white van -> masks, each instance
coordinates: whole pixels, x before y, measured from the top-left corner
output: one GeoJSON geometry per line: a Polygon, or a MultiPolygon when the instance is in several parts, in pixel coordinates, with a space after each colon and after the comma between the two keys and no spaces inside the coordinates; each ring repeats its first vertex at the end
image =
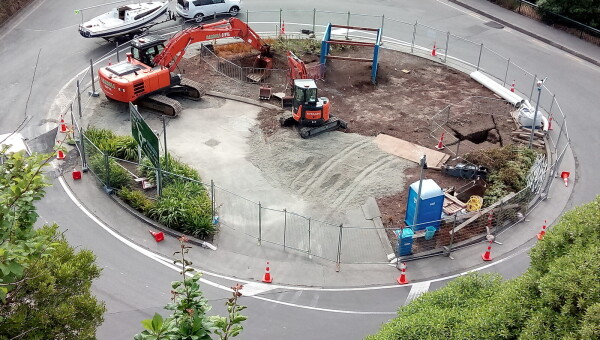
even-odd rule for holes
{"type": "Polygon", "coordinates": [[[214,17],[221,14],[227,14],[231,16],[237,16],[241,8],[241,0],[177,0],[176,10],[177,14],[185,19],[192,19],[199,23],[207,18],[214,17]]]}

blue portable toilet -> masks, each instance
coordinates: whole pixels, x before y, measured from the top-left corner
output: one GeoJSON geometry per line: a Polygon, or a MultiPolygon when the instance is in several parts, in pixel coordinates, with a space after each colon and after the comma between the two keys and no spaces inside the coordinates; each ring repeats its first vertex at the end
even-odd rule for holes
{"type": "MultiPolygon", "coordinates": [[[[431,179],[422,180],[421,196],[419,206],[419,211],[415,225],[412,229],[416,231],[425,229],[429,227],[439,228],[443,210],[444,194],[442,189],[431,179]]],[[[409,193],[405,218],[406,225],[411,226],[413,225],[417,202],[417,199],[419,187],[419,181],[410,184],[409,193]]]]}
{"type": "Polygon", "coordinates": [[[404,256],[412,254],[412,250],[413,240],[414,233],[411,228],[406,227],[401,230],[403,231],[397,230],[394,231],[398,239],[398,256],[404,256]]]}

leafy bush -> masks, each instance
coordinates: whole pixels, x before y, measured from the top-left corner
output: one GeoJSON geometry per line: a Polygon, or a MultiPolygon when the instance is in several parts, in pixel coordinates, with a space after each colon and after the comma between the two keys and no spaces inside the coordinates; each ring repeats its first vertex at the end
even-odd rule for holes
{"type": "Polygon", "coordinates": [[[126,187],[122,187],[116,194],[126,203],[135,209],[143,213],[147,213],[153,206],[154,202],[146,196],[146,194],[138,190],[133,189],[133,190],[126,187]]]}
{"type": "Polygon", "coordinates": [[[509,145],[504,147],[495,149],[476,151],[465,155],[464,159],[477,165],[487,167],[490,173],[487,179],[489,185],[484,196],[484,206],[489,206],[503,197],[512,192],[517,192],[526,187],[526,179],[530,169],[534,163],[538,153],[525,147],[514,145],[509,145]]]}
{"type": "Polygon", "coordinates": [[[118,164],[114,159],[110,158],[109,159],[108,175],[107,172],[107,168],[105,162],[104,156],[102,154],[98,154],[91,157],[88,162],[90,168],[99,178],[103,183],[113,188],[120,188],[128,186],[131,182],[131,176],[129,172],[118,164]],[[105,182],[108,180],[108,183],[105,182]]]}
{"type": "Polygon", "coordinates": [[[547,232],[543,240],[537,243],[530,253],[531,265],[527,272],[513,280],[503,282],[497,274],[471,274],[452,281],[444,288],[424,294],[406,306],[400,308],[397,317],[384,325],[378,333],[366,338],[371,340],[428,339],[600,339],[600,230],[600,195],[593,202],[564,214],[560,221],[547,232]]]}
{"type": "Polygon", "coordinates": [[[149,210],[149,216],[170,228],[198,237],[209,236],[215,232],[215,227],[212,223],[212,207],[210,198],[202,185],[194,182],[177,180],[164,186],[162,196],[149,210]]]}
{"type": "Polygon", "coordinates": [[[138,145],[136,141],[130,136],[117,136],[111,130],[89,127],[84,133],[87,138],[99,149],[103,152],[113,157],[131,161],[137,161],[138,155],[137,147],[138,145]]]}
{"type": "MultiPolygon", "coordinates": [[[[167,163],[165,157],[160,157],[161,168],[163,172],[168,172],[183,177],[199,181],[201,181],[200,175],[195,169],[175,158],[171,154],[167,153],[167,163]]],[[[147,178],[153,182],[156,182],[156,173],[153,165],[148,158],[144,158],[141,163],[138,169],[143,176],[143,177],[147,178]]],[[[164,177],[165,184],[173,181],[179,177],[175,176],[169,176],[166,173],[164,177]]]]}

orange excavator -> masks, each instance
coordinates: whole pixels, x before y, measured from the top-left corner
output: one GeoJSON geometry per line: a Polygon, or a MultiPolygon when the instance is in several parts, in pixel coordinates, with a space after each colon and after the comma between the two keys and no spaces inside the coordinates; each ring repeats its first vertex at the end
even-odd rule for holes
{"type": "Polygon", "coordinates": [[[330,103],[327,97],[317,97],[317,86],[314,79],[310,79],[304,62],[292,52],[288,50],[287,55],[289,68],[289,72],[288,76],[292,85],[292,110],[283,113],[280,119],[281,126],[290,126],[298,123],[300,130],[300,136],[305,139],[310,138],[323,133],[341,128],[346,129],[348,124],[344,121],[330,114],[330,103]]]}
{"type": "Polygon", "coordinates": [[[234,18],[213,23],[190,28],[181,31],[168,40],[153,36],[148,36],[137,38],[131,41],[131,50],[127,55],[127,59],[116,64],[100,68],[99,72],[100,84],[103,91],[108,98],[121,102],[130,102],[159,111],[166,115],[175,116],[182,110],[181,104],[167,95],[178,94],[194,99],[199,99],[204,93],[202,86],[198,83],[173,72],[184,55],[188,46],[193,43],[224,38],[240,38],[261,52],[253,63],[255,68],[272,69],[272,56],[270,46],[262,41],[258,34],[242,21],[234,18]]]}

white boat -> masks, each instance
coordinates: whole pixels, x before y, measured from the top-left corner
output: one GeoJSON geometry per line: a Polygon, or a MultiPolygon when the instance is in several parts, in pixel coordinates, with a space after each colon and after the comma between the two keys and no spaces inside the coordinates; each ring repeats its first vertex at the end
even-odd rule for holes
{"type": "Polygon", "coordinates": [[[108,38],[121,36],[142,31],[153,24],[152,22],[167,12],[169,5],[169,1],[154,1],[150,2],[142,2],[120,6],[112,9],[111,11],[96,17],[79,25],[79,31],[82,36],[86,38],[108,38]]]}

